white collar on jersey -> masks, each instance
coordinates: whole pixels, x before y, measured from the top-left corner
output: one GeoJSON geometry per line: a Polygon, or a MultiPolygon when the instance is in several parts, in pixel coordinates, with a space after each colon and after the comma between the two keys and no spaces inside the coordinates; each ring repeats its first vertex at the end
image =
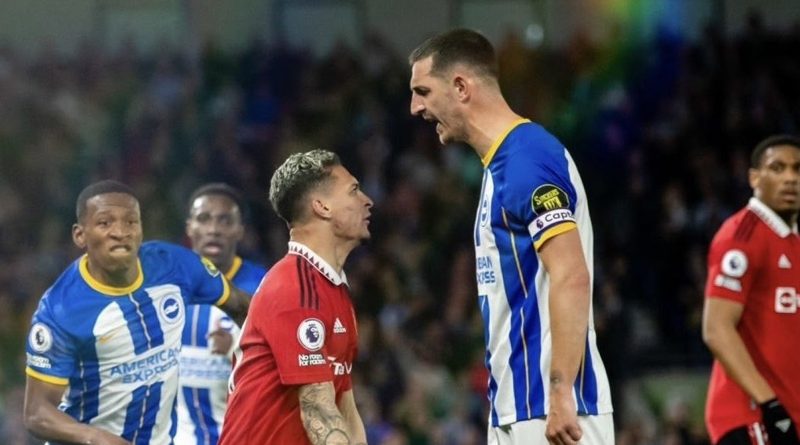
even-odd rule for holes
{"type": "Polygon", "coordinates": [[[777,234],[783,239],[793,233],[798,233],[798,228],[795,223],[795,226],[790,228],[788,224],[770,208],[765,204],[755,197],[751,197],[747,207],[757,215],[777,234]]]}
{"type": "Polygon", "coordinates": [[[289,254],[299,255],[306,259],[311,264],[330,281],[337,286],[343,283],[349,286],[344,270],[340,276],[331,265],[323,259],[307,246],[301,243],[293,241],[289,241],[288,246],[289,254]]]}

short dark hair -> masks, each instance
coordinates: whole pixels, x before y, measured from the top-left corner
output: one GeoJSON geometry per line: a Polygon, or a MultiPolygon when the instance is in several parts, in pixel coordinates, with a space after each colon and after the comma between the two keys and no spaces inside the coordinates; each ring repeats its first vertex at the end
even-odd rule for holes
{"type": "Polygon", "coordinates": [[[409,57],[409,64],[412,65],[418,61],[432,56],[431,74],[436,75],[442,74],[458,63],[462,63],[476,70],[477,74],[497,79],[499,71],[494,49],[488,39],[478,32],[468,29],[455,29],[429,38],[412,51],[409,57]]]}
{"type": "Polygon", "coordinates": [[[134,198],[138,203],[138,199],[133,190],[128,186],[120,182],[113,180],[101,180],[86,187],[80,192],[76,201],[76,215],[77,221],[81,222],[85,214],[87,201],[92,198],[99,195],[113,193],[117,193],[126,194],[134,198]]]}
{"type": "Polygon", "coordinates": [[[331,174],[331,167],[341,164],[340,158],[335,153],[325,150],[316,149],[306,152],[293,154],[280,166],[275,171],[270,182],[269,199],[275,212],[290,225],[303,216],[305,199],[309,192],[329,179],[331,174]]]}
{"type": "Polygon", "coordinates": [[[203,196],[212,195],[221,195],[227,197],[236,204],[243,219],[247,210],[244,199],[241,192],[235,188],[225,183],[218,182],[214,183],[207,183],[197,188],[191,195],[188,202],[187,214],[191,216],[191,210],[195,200],[203,196]]]}
{"type": "Polygon", "coordinates": [[[777,146],[784,145],[788,145],[800,149],[800,139],[799,137],[787,134],[779,134],[770,136],[760,142],[753,150],[751,154],[751,168],[755,169],[760,168],[763,160],[763,156],[767,149],[777,146]]]}

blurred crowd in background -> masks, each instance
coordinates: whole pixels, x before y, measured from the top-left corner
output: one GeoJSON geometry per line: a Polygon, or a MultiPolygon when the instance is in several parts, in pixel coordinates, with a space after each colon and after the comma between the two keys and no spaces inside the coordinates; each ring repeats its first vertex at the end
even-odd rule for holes
{"type": "MultiPolygon", "coordinates": [[[[357,52],[341,44],[322,58],[301,49],[255,42],[243,53],[230,53],[208,46],[196,58],[166,46],[154,54],[140,54],[133,44],[109,52],[89,41],[69,55],[46,49],[33,56],[0,48],[0,358],[0,444],[33,444],[21,422],[25,338],[31,314],[44,290],[79,253],[71,241],[75,199],[81,188],[97,179],[116,178],[132,186],[140,196],[146,238],[186,242],[183,231],[188,196],[197,185],[222,180],[245,191],[250,229],[241,247],[242,255],[269,266],[286,252],[287,229],[267,205],[267,189],[273,169],[292,152],[319,147],[337,151],[374,201],[371,242],[353,252],[346,267],[360,321],[361,351],[355,369],[356,393],[372,445],[464,445],[485,443],[486,404],[482,328],[477,306],[471,233],[482,171],[478,158],[467,147],[441,147],[430,124],[409,115],[408,62],[374,33],[357,52]]],[[[728,39],[712,24],[696,43],[663,31],[649,41],[637,41],[621,33],[602,45],[578,36],[566,49],[531,48],[513,32],[498,43],[502,88],[516,111],[550,128],[570,149],[584,177],[595,230],[595,318],[600,346],[614,390],[619,444],[706,444],[701,407],[711,358],[701,340],[700,328],[707,245],[722,220],[744,205],[751,193],[746,176],[751,148],[772,133],[797,133],[800,117],[800,24],[785,33],[770,32],[754,14],[741,35],[728,39]]]]}

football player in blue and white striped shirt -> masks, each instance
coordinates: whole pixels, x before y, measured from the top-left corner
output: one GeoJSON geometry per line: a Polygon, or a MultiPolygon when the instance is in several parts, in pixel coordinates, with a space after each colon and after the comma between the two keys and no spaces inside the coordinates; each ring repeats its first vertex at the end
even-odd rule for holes
{"type": "Polygon", "coordinates": [[[27,343],[27,357],[24,420],[29,432],[52,443],[133,444],[170,444],[176,429],[175,401],[178,388],[179,354],[187,304],[216,304],[238,319],[243,319],[249,302],[249,296],[230,285],[222,273],[208,260],[181,246],[156,241],[143,243],[139,203],[131,189],[116,181],[101,181],[85,188],[79,195],[76,206],[77,220],[72,229],[74,244],[87,252],[69,267],[44,294],[34,315],[27,343]]]}
{"type": "Polygon", "coordinates": [[[495,51],[487,39],[475,31],[453,30],[424,41],[411,55],[411,113],[436,123],[436,131],[442,143],[461,141],[470,145],[480,157],[485,168],[474,230],[479,302],[483,317],[486,346],[485,364],[490,372],[489,399],[491,407],[488,444],[515,445],[548,442],[559,444],[614,444],[614,431],[608,379],[596,346],[592,309],[593,241],[592,227],[583,185],[573,160],[561,143],[538,125],[520,117],[509,106],[500,91],[495,51]]]}
{"type": "MultiPolygon", "coordinates": [[[[220,436],[228,398],[228,380],[232,366],[231,359],[234,340],[239,337],[240,329],[223,311],[212,305],[187,305],[187,316],[182,338],[182,348],[180,358],[180,385],[178,397],[178,428],[175,440],[176,445],[216,445],[220,436]],[[209,337],[210,332],[215,332],[214,337],[209,337]]],[[[209,183],[200,187],[191,194],[186,225],[186,233],[195,252],[210,260],[237,287],[250,294],[254,293],[266,272],[264,267],[237,256],[237,246],[245,235],[244,214],[244,201],[239,191],[224,183],[209,183]]]]}

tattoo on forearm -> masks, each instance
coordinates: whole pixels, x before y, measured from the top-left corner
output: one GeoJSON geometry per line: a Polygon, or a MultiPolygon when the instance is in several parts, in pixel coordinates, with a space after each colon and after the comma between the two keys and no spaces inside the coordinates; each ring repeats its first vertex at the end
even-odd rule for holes
{"type": "Polygon", "coordinates": [[[335,396],[331,383],[325,384],[312,384],[301,387],[299,392],[301,415],[302,421],[310,440],[313,445],[351,445],[345,422],[335,403],[335,396]]]}

